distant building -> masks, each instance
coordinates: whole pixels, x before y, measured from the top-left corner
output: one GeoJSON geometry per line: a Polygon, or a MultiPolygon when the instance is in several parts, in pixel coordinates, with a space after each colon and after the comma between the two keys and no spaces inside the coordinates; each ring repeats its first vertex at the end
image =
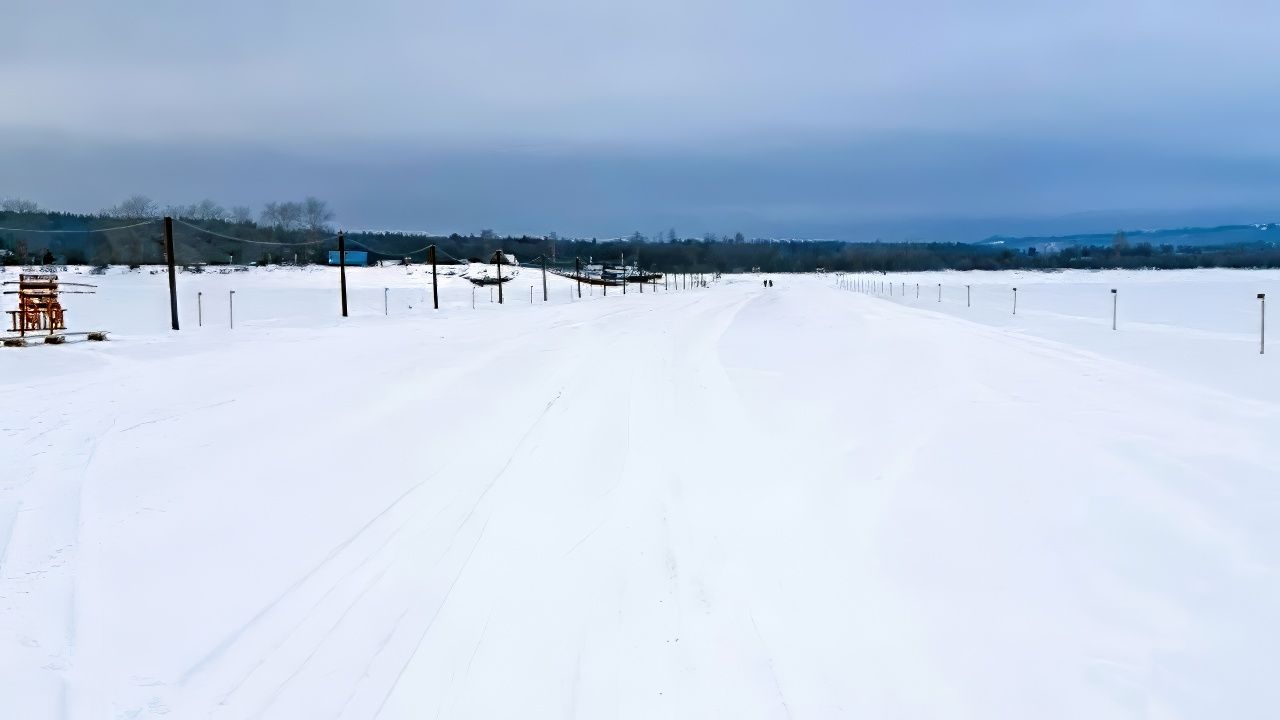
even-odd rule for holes
{"type": "MultiPolygon", "coordinates": [[[[351,251],[349,250],[345,252],[345,264],[349,265],[364,266],[368,264],[368,251],[351,251]]],[[[335,266],[342,264],[342,261],[337,250],[330,250],[328,253],[328,264],[335,266]]]]}

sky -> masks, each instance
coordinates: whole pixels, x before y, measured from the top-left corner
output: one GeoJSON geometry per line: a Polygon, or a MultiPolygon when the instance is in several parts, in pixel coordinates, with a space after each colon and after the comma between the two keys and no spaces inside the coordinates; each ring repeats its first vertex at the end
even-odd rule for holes
{"type": "Polygon", "coordinates": [[[1280,220],[1280,2],[1228,0],[966,0],[474,0],[463,2],[225,0],[215,3],[0,0],[8,31],[0,48],[0,197],[23,197],[60,210],[94,211],[141,192],[166,205],[212,198],[229,207],[314,195],[328,200],[348,228],[612,236],[674,228],[683,236],[743,231],[747,236],[973,240],[992,234],[1050,234],[1140,227],[1280,220]]]}

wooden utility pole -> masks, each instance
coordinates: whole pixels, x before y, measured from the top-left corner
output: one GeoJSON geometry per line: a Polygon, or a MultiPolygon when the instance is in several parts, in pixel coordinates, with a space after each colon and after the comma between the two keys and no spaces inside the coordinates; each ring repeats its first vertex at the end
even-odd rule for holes
{"type": "Polygon", "coordinates": [[[339,255],[340,277],[341,311],[342,317],[348,317],[348,309],[346,279],[345,268],[346,268],[345,257],[345,233],[340,231],[338,237],[338,249],[339,255]]]}
{"type": "Polygon", "coordinates": [[[437,265],[437,255],[436,246],[432,245],[429,249],[429,258],[431,263],[432,271],[433,308],[438,310],[437,265]]]}
{"type": "Polygon", "coordinates": [[[173,222],[171,217],[167,216],[164,219],[164,244],[167,263],[171,316],[171,326],[174,331],[179,331],[178,303],[177,298],[175,257],[173,239],[173,222]]]}
{"type": "Polygon", "coordinates": [[[502,264],[504,257],[504,252],[500,248],[495,254],[496,265],[497,267],[498,300],[499,304],[503,304],[504,300],[503,292],[502,273],[502,264]]]}
{"type": "Polygon", "coordinates": [[[544,255],[542,258],[542,279],[544,302],[548,302],[548,293],[546,271],[546,265],[547,261],[544,255]]]}
{"type": "Polygon", "coordinates": [[[1265,293],[1260,293],[1256,296],[1260,301],[1261,315],[1260,338],[1260,354],[1265,354],[1265,293]]]}

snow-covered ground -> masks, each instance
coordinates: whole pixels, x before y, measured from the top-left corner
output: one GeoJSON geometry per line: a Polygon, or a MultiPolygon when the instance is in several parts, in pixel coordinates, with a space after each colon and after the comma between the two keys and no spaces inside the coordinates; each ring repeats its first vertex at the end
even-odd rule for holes
{"type": "Polygon", "coordinates": [[[908,285],[908,296],[847,291],[836,276],[727,277],[706,289],[572,297],[572,282],[551,276],[545,305],[537,273],[526,268],[501,307],[459,278],[442,279],[438,313],[420,268],[353,269],[350,319],[339,319],[335,270],[180,275],[183,331],[168,331],[167,277],[147,271],[87,277],[100,292],[66,299],[72,328],[112,330],[113,342],[0,350],[0,717],[7,718],[690,718],[1272,718],[1280,699],[1272,674],[1280,641],[1280,363],[1257,352],[1257,292],[1280,295],[1280,274],[1268,272],[933,274],[874,277],[908,285]],[[1120,289],[1120,330],[1110,330],[1110,287],[1120,289]],[[228,329],[228,291],[235,290],[236,329],[228,329]]]}

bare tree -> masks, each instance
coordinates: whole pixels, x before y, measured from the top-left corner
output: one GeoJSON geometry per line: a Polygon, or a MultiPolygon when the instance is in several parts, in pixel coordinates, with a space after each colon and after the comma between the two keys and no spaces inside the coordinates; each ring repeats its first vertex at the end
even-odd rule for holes
{"type": "Polygon", "coordinates": [[[260,217],[262,224],[284,230],[295,230],[303,226],[303,204],[289,201],[291,202],[270,202],[266,203],[260,217]]]}
{"type": "Polygon", "coordinates": [[[117,205],[103,211],[103,215],[123,219],[137,219],[154,218],[159,216],[159,206],[146,195],[136,194],[127,198],[117,205]]]}
{"type": "Polygon", "coordinates": [[[18,198],[11,198],[3,201],[0,205],[0,209],[6,212],[15,213],[35,214],[40,212],[40,208],[36,202],[18,198]]]}
{"type": "Polygon", "coordinates": [[[227,218],[227,211],[221,206],[212,200],[207,198],[187,208],[191,218],[198,220],[222,220],[227,218]]]}
{"type": "Polygon", "coordinates": [[[302,225],[314,234],[327,231],[329,221],[333,220],[334,214],[329,208],[327,202],[311,196],[307,196],[302,203],[302,225]]]}
{"type": "Polygon", "coordinates": [[[303,221],[303,207],[301,203],[289,201],[285,202],[279,204],[278,209],[280,220],[280,227],[287,230],[294,230],[302,227],[303,221]]]}
{"type": "Polygon", "coordinates": [[[247,224],[252,222],[252,209],[246,206],[233,206],[230,210],[230,218],[232,222],[243,224],[247,224]]]}
{"type": "Polygon", "coordinates": [[[260,221],[262,225],[272,227],[279,227],[282,223],[280,211],[280,204],[275,202],[267,202],[264,207],[260,215],[260,221]]]}

